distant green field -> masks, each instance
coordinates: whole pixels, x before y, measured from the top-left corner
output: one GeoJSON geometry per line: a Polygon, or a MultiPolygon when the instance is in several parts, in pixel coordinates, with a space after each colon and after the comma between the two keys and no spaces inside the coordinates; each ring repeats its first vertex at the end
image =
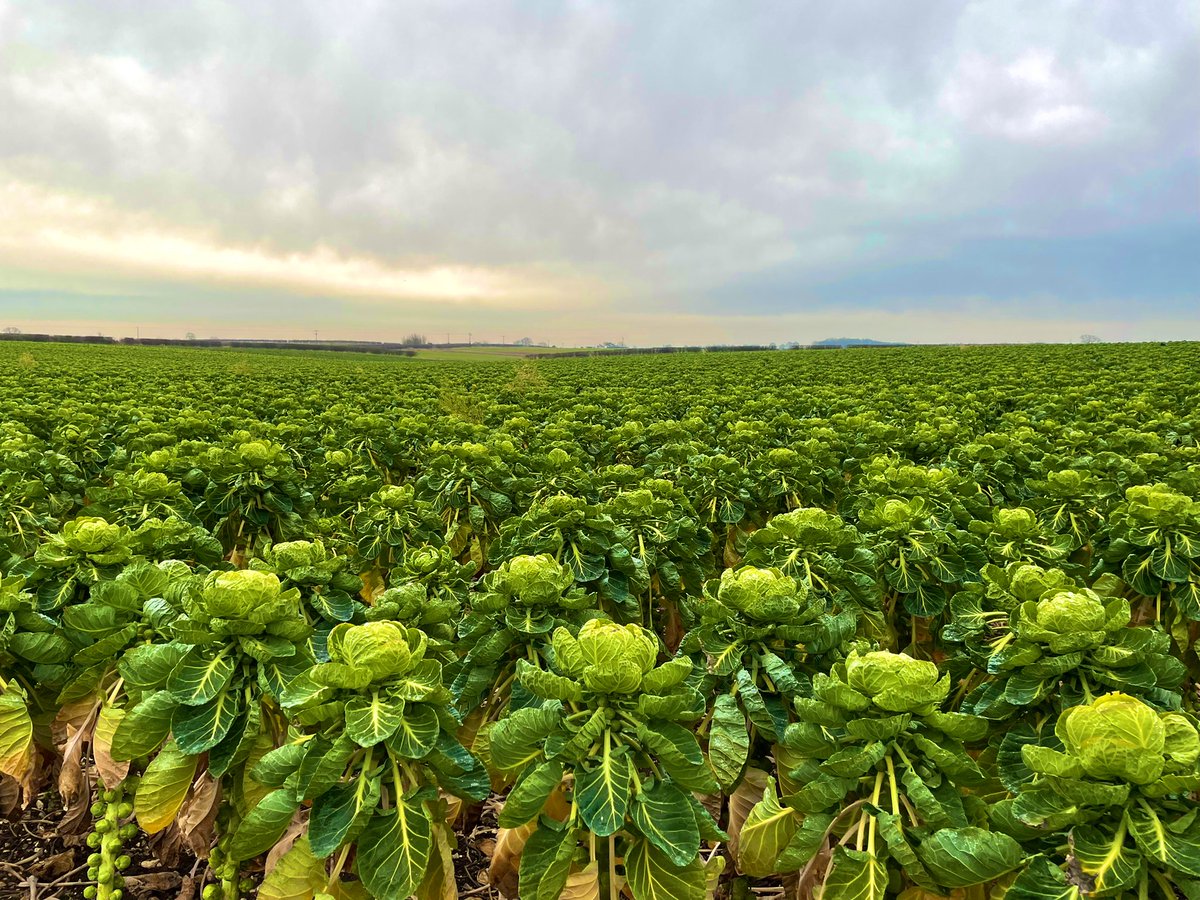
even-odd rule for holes
{"type": "MultiPolygon", "coordinates": [[[[0,342],[0,858],[13,858],[3,830],[38,796],[37,821],[88,841],[87,898],[124,900],[124,875],[146,838],[197,818],[205,900],[243,900],[258,877],[263,900],[446,898],[471,878],[511,899],[700,900],[761,896],[805,872],[822,900],[997,900],[1200,897],[1200,730],[1196,727],[1200,608],[1200,343],[878,348],[848,351],[691,353],[519,361],[539,348],[461,347],[409,357],[342,352],[0,342]],[[477,809],[499,809],[487,884],[453,852],[490,827],[477,809]]],[[[11,866],[0,866],[0,897],[27,896],[12,884],[11,866]]]]}
{"type": "Polygon", "coordinates": [[[504,360],[525,358],[541,353],[574,351],[580,348],[496,346],[472,346],[455,348],[439,348],[417,351],[417,358],[432,360],[504,360]]]}

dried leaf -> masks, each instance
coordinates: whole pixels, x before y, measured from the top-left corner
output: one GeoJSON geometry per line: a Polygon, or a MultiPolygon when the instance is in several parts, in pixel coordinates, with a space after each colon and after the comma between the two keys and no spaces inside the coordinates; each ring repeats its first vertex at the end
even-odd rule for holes
{"type": "Polygon", "coordinates": [[[194,855],[200,858],[206,858],[213,841],[215,820],[220,806],[220,787],[218,782],[205,772],[200,775],[193,784],[187,797],[182,805],[176,821],[183,842],[194,855]]]}
{"type": "MultiPolygon", "coordinates": [[[[73,813],[79,804],[90,805],[91,785],[85,763],[84,750],[91,742],[99,707],[99,703],[89,700],[87,709],[83,711],[78,703],[63,708],[56,717],[51,732],[64,739],[60,747],[62,758],[58,781],[58,791],[67,809],[67,819],[74,819],[73,813]]],[[[68,832],[74,828],[66,828],[68,832]]]]}
{"type": "Polygon", "coordinates": [[[74,850],[66,850],[30,864],[30,871],[38,880],[45,881],[56,879],[66,874],[76,867],[76,856],[74,850]]]}
{"type": "Polygon", "coordinates": [[[509,898],[518,898],[519,872],[520,860],[526,842],[537,826],[537,819],[513,829],[501,829],[497,831],[495,848],[488,874],[489,884],[509,898]]]}
{"type": "Polygon", "coordinates": [[[265,863],[264,874],[269,874],[275,867],[281,858],[289,852],[300,837],[306,834],[308,826],[308,816],[306,811],[299,811],[282,836],[268,852],[265,863]]]}
{"type": "MultiPolygon", "coordinates": [[[[600,894],[600,880],[597,862],[592,862],[582,869],[571,872],[560,895],[558,900],[599,900],[600,894]]],[[[614,886],[614,891],[620,890],[619,877],[618,884],[614,886]]]]}
{"type": "Polygon", "coordinates": [[[156,897],[168,895],[179,890],[179,896],[183,897],[184,878],[177,872],[159,872],[129,876],[125,880],[125,892],[133,897],[156,897]]]}
{"type": "Polygon", "coordinates": [[[729,845],[730,855],[736,860],[739,835],[742,827],[752,808],[761,800],[768,781],[768,773],[761,769],[751,767],[746,769],[742,779],[729,798],[729,818],[726,830],[730,837],[729,845]]]}
{"type": "Polygon", "coordinates": [[[17,818],[21,807],[21,789],[16,779],[9,775],[0,772],[0,816],[11,819],[17,818]]]}

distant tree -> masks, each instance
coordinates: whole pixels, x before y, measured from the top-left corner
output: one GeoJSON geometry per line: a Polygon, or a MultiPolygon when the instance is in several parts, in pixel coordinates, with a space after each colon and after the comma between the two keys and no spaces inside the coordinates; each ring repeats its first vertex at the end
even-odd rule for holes
{"type": "Polygon", "coordinates": [[[20,329],[16,327],[12,326],[8,326],[3,329],[3,334],[8,335],[18,335],[22,333],[20,329]]]}
{"type": "Polygon", "coordinates": [[[1086,344],[1094,344],[1102,342],[1102,338],[1093,334],[1083,334],[1080,338],[1080,342],[1086,344]]]}
{"type": "Polygon", "coordinates": [[[518,346],[531,346],[533,343],[532,339],[528,337],[523,337],[518,340],[514,342],[518,346]]]}
{"type": "Polygon", "coordinates": [[[196,333],[189,331],[185,335],[185,339],[189,341],[196,341],[196,333]]]}
{"type": "Polygon", "coordinates": [[[409,347],[423,347],[428,345],[428,341],[425,335],[417,333],[409,333],[401,342],[402,346],[409,347]]]}

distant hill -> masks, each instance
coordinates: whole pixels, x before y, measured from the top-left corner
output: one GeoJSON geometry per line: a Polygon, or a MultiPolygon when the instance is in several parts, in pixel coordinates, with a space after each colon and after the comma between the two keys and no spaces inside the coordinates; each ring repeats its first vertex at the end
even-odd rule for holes
{"type": "Polygon", "coordinates": [[[843,347],[866,346],[906,346],[902,343],[886,342],[863,338],[846,338],[829,338],[813,343],[812,346],[821,347],[843,347]]]}

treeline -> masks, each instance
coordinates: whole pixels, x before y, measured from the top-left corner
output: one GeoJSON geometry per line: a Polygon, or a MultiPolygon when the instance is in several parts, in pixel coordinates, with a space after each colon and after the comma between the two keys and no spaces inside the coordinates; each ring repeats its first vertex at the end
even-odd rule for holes
{"type": "Polygon", "coordinates": [[[755,345],[742,345],[672,346],[637,348],[602,348],[530,354],[530,358],[544,359],[601,356],[629,356],[686,353],[766,351],[789,350],[833,350],[905,346],[897,344],[816,344],[787,346],[755,345]]]}
{"type": "Polygon", "coordinates": [[[118,338],[100,335],[22,334],[0,334],[0,340],[54,343],[159,346],[280,350],[319,350],[335,352],[351,352],[411,356],[415,356],[416,352],[412,347],[402,343],[370,342],[331,342],[274,340],[270,341],[223,339],[118,338]]]}

